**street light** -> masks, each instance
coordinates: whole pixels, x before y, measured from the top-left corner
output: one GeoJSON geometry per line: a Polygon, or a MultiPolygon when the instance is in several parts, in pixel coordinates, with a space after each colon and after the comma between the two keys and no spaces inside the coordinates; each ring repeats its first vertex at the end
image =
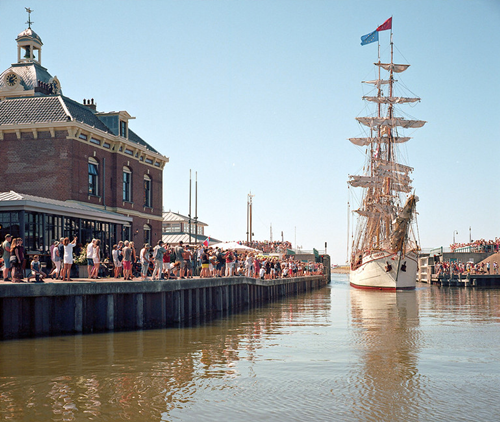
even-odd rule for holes
{"type": "Polygon", "coordinates": [[[455,230],[453,232],[453,244],[455,244],[455,234],[458,234],[458,232],[459,231],[455,230]]]}

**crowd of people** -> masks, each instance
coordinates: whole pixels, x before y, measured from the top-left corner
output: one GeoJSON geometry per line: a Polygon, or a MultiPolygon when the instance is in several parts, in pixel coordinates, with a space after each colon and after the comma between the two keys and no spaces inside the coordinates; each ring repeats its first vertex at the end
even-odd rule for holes
{"type": "Polygon", "coordinates": [[[484,263],[482,262],[475,264],[471,262],[464,263],[462,262],[447,262],[439,262],[435,264],[434,270],[437,275],[450,273],[455,274],[499,274],[498,269],[498,264],[495,260],[492,264],[489,262],[484,263]]]}
{"type": "Polygon", "coordinates": [[[2,270],[3,281],[21,282],[24,281],[26,269],[29,263],[30,269],[27,281],[43,282],[44,278],[52,276],[59,278],[66,281],[71,281],[70,274],[74,259],[73,251],[77,243],[77,236],[71,242],[69,238],[63,238],[58,242],[54,242],[51,246],[50,253],[53,265],[50,274],[46,274],[42,269],[40,259],[40,255],[36,254],[31,256],[31,263],[24,247],[22,238],[15,238],[8,233],[0,246],[0,267],[2,270]]]}
{"type": "Polygon", "coordinates": [[[310,261],[306,262],[297,261],[293,256],[285,256],[281,258],[277,256],[267,256],[249,251],[238,252],[234,250],[223,251],[222,249],[209,247],[200,250],[200,259],[202,268],[200,277],[244,276],[265,279],[274,279],[279,278],[321,274],[323,273],[323,264],[310,261]]]}
{"type": "Polygon", "coordinates": [[[500,237],[493,240],[488,240],[482,239],[465,243],[456,243],[449,245],[453,253],[456,250],[461,248],[470,247],[470,252],[499,252],[500,248],[500,237]]]}
{"type": "MultiPolygon", "coordinates": [[[[116,278],[150,280],[189,278],[197,276],[201,278],[243,276],[265,279],[323,274],[323,264],[311,261],[307,262],[298,261],[292,256],[287,256],[282,253],[292,245],[288,242],[240,242],[262,252],[230,250],[224,250],[219,247],[210,247],[206,244],[196,245],[169,245],[160,240],[153,246],[147,243],[139,250],[132,241],[121,241],[114,245],[110,256],[105,256],[99,239],[94,239],[83,247],[77,244],[77,236],[71,240],[67,237],[53,242],[48,250],[51,263],[43,270],[39,255],[32,256],[28,281],[43,282],[46,277],[71,282],[71,270],[75,261],[79,264],[87,266],[88,278],[95,279],[107,277],[116,278]],[[278,256],[269,256],[264,253],[283,252],[278,256]]],[[[1,254],[0,265],[3,269],[3,281],[24,282],[24,275],[28,260],[25,254],[22,239],[7,235],[1,246],[1,254]]]]}

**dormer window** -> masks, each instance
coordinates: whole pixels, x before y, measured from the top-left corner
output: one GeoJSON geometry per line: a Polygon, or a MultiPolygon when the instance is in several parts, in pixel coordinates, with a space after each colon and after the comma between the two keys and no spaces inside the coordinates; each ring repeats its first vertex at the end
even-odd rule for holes
{"type": "Polygon", "coordinates": [[[120,136],[125,138],[129,137],[127,135],[127,122],[125,121],[120,120],[120,136]]]}

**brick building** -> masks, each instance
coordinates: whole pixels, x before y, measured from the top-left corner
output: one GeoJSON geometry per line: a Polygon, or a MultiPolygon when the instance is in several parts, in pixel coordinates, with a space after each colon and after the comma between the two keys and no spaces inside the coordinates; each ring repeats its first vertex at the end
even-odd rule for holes
{"type": "Polygon", "coordinates": [[[64,96],[60,81],[43,67],[41,61],[42,40],[30,27],[17,36],[17,62],[0,74],[0,236],[1,240],[7,232],[26,239],[28,250],[46,251],[53,239],[77,234],[83,244],[93,237],[100,238],[106,246],[106,250],[119,240],[133,240],[139,245],[160,239],[162,234],[162,171],[168,160],[129,128],[129,122],[135,118],[125,111],[99,113],[93,100],[83,100],[83,104],[64,96]]]}

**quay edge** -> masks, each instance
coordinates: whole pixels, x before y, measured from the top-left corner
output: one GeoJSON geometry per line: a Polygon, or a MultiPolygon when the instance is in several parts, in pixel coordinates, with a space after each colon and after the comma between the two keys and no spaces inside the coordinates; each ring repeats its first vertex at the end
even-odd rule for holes
{"type": "Polygon", "coordinates": [[[0,290],[0,340],[59,335],[80,334],[111,331],[148,329],[172,327],[201,323],[227,314],[255,307],[284,298],[324,287],[329,282],[326,276],[319,275],[270,280],[241,277],[169,280],[145,282],[123,281],[98,282],[82,281],[68,283],[4,284],[0,290]]]}

